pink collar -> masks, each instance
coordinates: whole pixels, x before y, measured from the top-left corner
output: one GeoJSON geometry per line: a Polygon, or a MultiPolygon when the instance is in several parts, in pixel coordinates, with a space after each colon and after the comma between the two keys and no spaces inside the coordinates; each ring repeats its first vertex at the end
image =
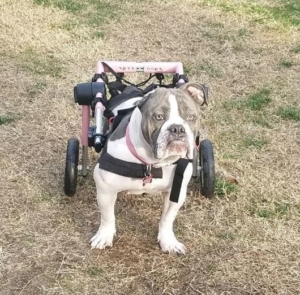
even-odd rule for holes
{"type": "Polygon", "coordinates": [[[144,164],[148,166],[152,165],[148,163],[143,159],[143,158],[139,156],[135,148],[132,143],[131,139],[130,138],[129,126],[127,126],[126,133],[126,143],[129,149],[133,156],[134,156],[140,161],[144,164]]]}
{"type": "Polygon", "coordinates": [[[146,166],[146,169],[143,180],[143,185],[144,187],[147,183],[151,183],[152,181],[153,176],[151,172],[151,170],[152,164],[146,162],[143,158],[139,156],[135,148],[132,143],[131,139],[130,138],[129,126],[127,126],[126,133],[126,143],[130,151],[135,158],[136,158],[146,166]]]}

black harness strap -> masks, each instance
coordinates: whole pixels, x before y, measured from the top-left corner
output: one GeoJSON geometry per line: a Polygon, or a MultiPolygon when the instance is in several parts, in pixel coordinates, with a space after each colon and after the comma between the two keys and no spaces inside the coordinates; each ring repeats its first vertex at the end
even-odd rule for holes
{"type": "Polygon", "coordinates": [[[121,104],[129,100],[137,97],[141,97],[143,96],[143,92],[136,90],[138,91],[133,91],[128,94],[126,93],[122,93],[110,98],[108,101],[108,106],[111,110],[115,108],[121,104]]]}
{"type": "Polygon", "coordinates": [[[194,160],[190,160],[181,158],[177,161],[177,166],[175,172],[172,187],[170,197],[170,201],[177,203],[178,203],[180,193],[183,179],[183,175],[186,169],[187,165],[193,161],[194,160]]]}
{"type": "MultiPolygon", "coordinates": [[[[98,161],[100,168],[106,171],[110,172],[126,177],[140,179],[144,179],[147,174],[148,170],[146,165],[124,161],[113,157],[108,152],[103,153],[98,161]]],[[[188,164],[192,162],[192,160],[184,159],[181,158],[176,162],[177,166],[175,172],[171,192],[170,197],[170,201],[178,203],[180,193],[182,184],[183,178],[184,173],[188,164]]],[[[162,179],[163,175],[162,168],[151,167],[151,173],[154,178],[162,179]]]]}
{"type": "MultiPolygon", "coordinates": [[[[148,167],[146,165],[124,161],[120,159],[115,158],[105,151],[100,157],[98,161],[100,168],[106,171],[110,172],[126,177],[140,179],[144,179],[147,175],[148,171],[148,167]]],[[[175,171],[171,192],[170,197],[170,201],[178,203],[180,193],[182,184],[183,178],[184,173],[188,164],[192,162],[192,160],[185,159],[181,158],[175,164],[177,164],[175,171]]],[[[153,178],[162,179],[163,175],[162,167],[159,168],[151,167],[151,173],[153,178]]]]}
{"type": "Polygon", "coordinates": [[[112,128],[112,132],[116,129],[121,122],[129,113],[133,111],[136,107],[134,105],[134,107],[126,109],[119,110],[116,117],[114,119],[112,128]]]}
{"type": "MultiPolygon", "coordinates": [[[[142,164],[135,163],[124,161],[120,159],[115,158],[108,153],[103,153],[98,161],[99,163],[99,168],[125,177],[142,179],[146,176],[147,172],[147,166],[142,164]]],[[[153,178],[159,178],[161,179],[163,175],[161,166],[160,168],[151,167],[151,173],[153,176],[153,178]]]]}

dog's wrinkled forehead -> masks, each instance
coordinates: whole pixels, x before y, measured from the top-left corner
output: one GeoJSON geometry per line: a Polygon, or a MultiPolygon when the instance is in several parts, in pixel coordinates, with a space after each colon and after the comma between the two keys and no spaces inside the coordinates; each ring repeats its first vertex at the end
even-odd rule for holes
{"type": "Polygon", "coordinates": [[[173,107],[177,107],[180,117],[184,118],[187,112],[194,111],[198,113],[199,107],[194,99],[184,90],[178,89],[174,89],[158,88],[153,92],[148,95],[146,95],[140,103],[139,108],[145,113],[151,114],[158,110],[162,111],[166,115],[168,115],[172,107],[172,103],[175,104],[173,107]],[[176,99],[170,99],[170,97],[176,99]]]}

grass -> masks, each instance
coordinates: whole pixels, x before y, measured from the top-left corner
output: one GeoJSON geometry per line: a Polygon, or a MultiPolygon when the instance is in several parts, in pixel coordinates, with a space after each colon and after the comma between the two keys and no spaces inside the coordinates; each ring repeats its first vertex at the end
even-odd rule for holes
{"type": "Polygon", "coordinates": [[[211,41],[213,41],[217,42],[221,45],[224,45],[228,43],[233,44],[233,47],[238,47],[239,45],[242,49],[242,42],[244,42],[251,33],[247,28],[232,29],[225,26],[224,24],[220,23],[210,23],[208,24],[210,25],[201,27],[202,35],[205,38],[211,41]]]}
{"type": "Polygon", "coordinates": [[[297,54],[300,53],[300,45],[299,45],[295,47],[291,50],[292,52],[297,54]]]}
{"type": "Polygon", "coordinates": [[[284,107],[279,107],[277,111],[277,115],[281,117],[283,119],[287,120],[300,121],[300,110],[293,106],[288,106],[284,107]]]}
{"type": "Polygon", "coordinates": [[[35,241],[34,237],[28,237],[27,241],[30,245],[34,244],[35,241]]]}
{"type": "Polygon", "coordinates": [[[93,33],[93,35],[96,39],[97,38],[103,39],[105,35],[104,32],[98,31],[97,31],[93,33]]]}
{"type": "Polygon", "coordinates": [[[253,117],[252,121],[253,123],[261,126],[261,127],[272,128],[272,126],[268,119],[267,119],[266,115],[265,115],[261,113],[258,114],[254,117],[253,117]]]}
{"type": "Polygon", "coordinates": [[[281,67],[289,68],[293,66],[293,62],[289,60],[281,60],[279,64],[281,67]]]}
{"type": "Polygon", "coordinates": [[[248,97],[244,104],[245,107],[250,109],[253,110],[257,110],[255,111],[261,110],[265,107],[271,102],[270,93],[271,92],[270,89],[267,89],[265,88],[253,94],[248,97]]]}
{"type": "Polygon", "coordinates": [[[207,27],[211,29],[215,29],[213,28],[220,29],[225,28],[225,24],[223,23],[212,21],[214,22],[209,22],[206,24],[206,28],[207,27]]]}
{"type": "Polygon", "coordinates": [[[252,147],[260,149],[269,142],[267,139],[261,138],[256,138],[253,136],[247,136],[242,142],[243,146],[247,148],[252,147]]]}
{"type": "Polygon", "coordinates": [[[99,269],[101,268],[93,267],[89,267],[87,270],[87,274],[91,277],[95,277],[100,276],[103,274],[103,270],[99,269]]]}
{"type": "Polygon", "coordinates": [[[298,0],[278,0],[271,2],[259,3],[259,1],[252,2],[248,1],[240,1],[218,0],[206,0],[205,2],[221,8],[223,11],[234,14],[242,14],[250,18],[257,23],[261,23],[268,24],[272,23],[272,27],[278,28],[282,28],[285,26],[293,27],[293,26],[297,27],[300,26],[300,8],[298,0]]]}
{"type": "Polygon", "coordinates": [[[291,208],[291,205],[286,203],[277,203],[279,202],[272,203],[268,202],[264,202],[263,204],[256,205],[250,209],[251,214],[252,214],[256,217],[268,219],[278,219],[285,217],[289,212],[291,208]]]}
{"type": "Polygon", "coordinates": [[[220,69],[219,69],[211,63],[208,61],[203,61],[202,63],[198,65],[198,69],[205,72],[206,73],[211,77],[215,78],[223,76],[222,75],[220,69]]]}
{"type": "Polygon", "coordinates": [[[192,72],[194,71],[192,66],[191,65],[185,64],[184,66],[183,64],[184,73],[187,75],[194,73],[192,72]]]}
{"type": "Polygon", "coordinates": [[[249,34],[249,30],[248,30],[245,28],[240,28],[239,30],[238,28],[238,33],[237,33],[239,37],[243,37],[248,35],[249,34]]]}
{"type": "Polygon", "coordinates": [[[218,197],[222,198],[222,197],[230,195],[232,193],[236,192],[237,189],[237,185],[234,183],[229,182],[225,180],[217,179],[215,186],[215,195],[218,197]]]}
{"type": "MultiPolygon", "coordinates": [[[[43,55],[37,53],[31,48],[27,48],[20,56],[21,64],[23,69],[32,73],[38,76],[47,76],[59,78],[62,77],[63,63],[59,60],[52,54],[50,53],[43,55]]],[[[44,84],[41,84],[36,86],[42,88],[44,84]]]]}
{"type": "Polygon", "coordinates": [[[271,90],[266,88],[264,88],[250,95],[244,99],[237,99],[228,103],[224,104],[224,105],[227,109],[230,108],[236,108],[241,110],[246,109],[254,111],[260,111],[267,107],[270,104],[271,100],[270,96],[271,90]]]}
{"type": "Polygon", "coordinates": [[[12,123],[10,122],[14,122],[15,118],[10,115],[0,115],[0,125],[6,125],[12,123]]]}
{"type": "Polygon", "coordinates": [[[33,99],[35,98],[44,91],[47,86],[47,83],[44,81],[37,81],[32,85],[28,86],[26,90],[28,94],[29,101],[32,102],[32,98],[33,99]]]}
{"type": "Polygon", "coordinates": [[[87,7],[86,3],[83,2],[85,1],[71,0],[34,0],[34,3],[38,5],[51,6],[57,7],[57,8],[69,11],[70,12],[75,13],[84,9],[87,7]]]}
{"type": "Polygon", "coordinates": [[[42,193],[40,196],[39,201],[42,202],[48,202],[53,200],[53,196],[49,195],[51,194],[46,193],[42,193]]]}
{"type": "Polygon", "coordinates": [[[72,14],[74,16],[68,21],[63,23],[60,27],[72,32],[73,34],[74,37],[81,38],[76,32],[73,32],[77,28],[83,26],[90,31],[90,37],[103,38],[104,32],[99,31],[99,27],[101,27],[105,22],[117,17],[118,11],[120,14],[121,10],[120,6],[117,2],[112,4],[112,1],[84,0],[85,1],[77,0],[33,0],[36,5],[48,6],[52,6],[62,10],[64,10],[72,14]]]}
{"type": "Polygon", "coordinates": [[[226,240],[231,241],[235,240],[235,235],[233,233],[229,232],[225,232],[218,234],[217,237],[223,240],[226,240]]]}
{"type": "MultiPolygon", "coordinates": [[[[299,242],[300,232],[300,196],[299,104],[300,91],[299,78],[299,49],[300,31],[296,21],[297,1],[265,0],[165,1],[67,0],[37,1],[1,1],[0,37],[1,41],[0,75],[1,83],[0,168],[1,205],[0,224],[0,294],[53,294],[57,295],[102,294],[173,294],[299,294],[300,282],[297,274],[300,258],[299,242]],[[81,109],[73,101],[73,86],[91,80],[97,59],[137,61],[181,61],[190,81],[203,83],[209,87],[210,105],[202,109],[201,123],[203,136],[210,139],[214,146],[217,180],[215,198],[206,199],[199,194],[199,182],[190,185],[186,202],[179,212],[174,227],[180,241],[186,245],[188,251],[186,256],[166,255],[161,253],[157,240],[158,223],[162,207],[162,195],[143,196],[120,194],[116,204],[117,232],[113,247],[103,251],[90,250],[89,240],[97,231],[100,218],[95,195],[95,185],[91,172],[99,156],[89,149],[89,173],[85,178],[79,175],[77,193],[71,199],[63,195],[63,185],[66,144],[70,137],[81,137],[81,109]],[[278,66],[281,60],[292,61],[292,68],[278,66]]],[[[128,81],[140,82],[139,75],[128,75],[128,81]]]]}

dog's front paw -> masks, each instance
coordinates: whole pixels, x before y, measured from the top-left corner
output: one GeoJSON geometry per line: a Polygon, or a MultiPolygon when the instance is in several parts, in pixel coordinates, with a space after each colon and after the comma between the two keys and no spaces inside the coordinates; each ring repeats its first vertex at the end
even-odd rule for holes
{"type": "Polygon", "coordinates": [[[113,243],[113,238],[116,231],[115,232],[115,228],[104,227],[100,227],[96,235],[92,237],[91,241],[91,248],[94,249],[94,248],[103,249],[106,247],[111,247],[113,243]]]}
{"type": "Polygon", "coordinates": [[[159,233],[158,238],[158,242],[159,242],[163,252],[171,253],[184,254],[186,253],[186,247],[181,243],[177,240],[173,232],[171,233],[159,233]]]}

